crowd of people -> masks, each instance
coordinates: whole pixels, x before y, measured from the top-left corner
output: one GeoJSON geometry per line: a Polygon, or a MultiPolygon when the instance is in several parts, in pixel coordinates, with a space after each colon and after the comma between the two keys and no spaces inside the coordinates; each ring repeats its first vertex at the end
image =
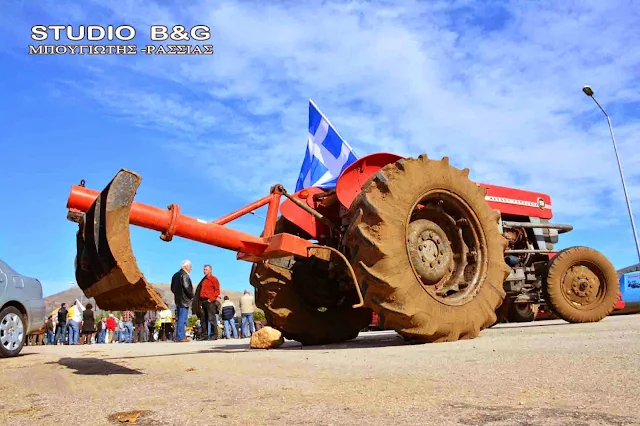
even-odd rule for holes
{"type": "Polygon", "coordinates": [[[240,300],[239,311],[227,295],[221,296],[219,280],[212,274],[212,265],[205,265],[203,269],[204,275],[195,292],[190,276],[192,266],[190,260],[184,260],[180,270],[173,275],[171,282],[171,289],[176,307],[175,312],[165,310],[158,312],[124,311],[117,316],[112,313],[96,319],[92,304],[88,303],[85,309],[76,301],[67,308],[66,303],[62,303],[56,314],[49,315],[45,323],[45,344],[66,344],[71,345],[84,344],[131,343],[161,341],[168,341],[187,342],[187,323],[190,309],[199,317],[193,328],[192,340],[213,340],[223,337],[227,339],[249,337],[256,331],[254,299],[249,290],[245,290],[240,300]],[[193,306],[194,299],[199,301],[197,305],[193,306]],[[236,325],[236,320],[240,324],[240,331],[236,325]]]}

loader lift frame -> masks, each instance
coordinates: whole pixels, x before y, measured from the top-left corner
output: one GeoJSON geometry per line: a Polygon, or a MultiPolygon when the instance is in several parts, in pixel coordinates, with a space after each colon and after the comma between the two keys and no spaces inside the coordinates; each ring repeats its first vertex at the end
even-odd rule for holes
{"type": "Polygon", "coordinates": [[[87,297],[95,297],[98,304],[104,309],[166,309],[166,305],[155,291],[147,282],[138,268],[130,248],[129,237],[129,224],[161,232],[160,238],[168,243],[176,236],[235,251],[238,259],[253,263],[286,256],[317,257],[328,260],[332,252],[342,258],[349,269],[360,300],[354,307],[362,307],[363,299],[354,274],[343,255],[333,248],[316,244],[312,241],[287,233],[275,233],[281,199],[283,195],[300,207],[326,224],[334,226],[328,219],[287,192],[281,184],[272,185],[268,195],[211,222],[183,215],[178,204],[170,204],[166,210],[156,207],[133,201],[138,187],[142,179],[139,174],[122,168],[102,192],[86,188],[84,179],[79,185],[73,185],[67,201],[68,219],[80,224],[80,235],[88,219],[96,225],[94,230],[82,236],[84,253],[94,262],[76,266],[76,277],[79,285],[87,297]],[[230,228],[225,225],[264,206],[268,206],[262,236],[258,237],[230,228]],[[140,287],[139,296],[128,300],[119,296],[117,302],[108,301],[111,297],[101,297],[101,293],[113,296],[118,287],[115,280],[111,280],[109,276],[123,274],[131,285],[140,287]],[[144,292],[150,293],[156,304],[143,303],[144,292]],[[82,268],[93,268],[88,282],[82,268]],[[108,238],[114,235],[120,235],[119,241],[115,244],[108,238]],[[107,231],[107,228],[117,228],[119,233],[107,231]],[[123,246],[126,237],[126,250],[121,250],[123,246]],[[103,266],[96,271],[95,265],[103,266]],[[115,245],[119,250],[111,250],[115,245]]]}

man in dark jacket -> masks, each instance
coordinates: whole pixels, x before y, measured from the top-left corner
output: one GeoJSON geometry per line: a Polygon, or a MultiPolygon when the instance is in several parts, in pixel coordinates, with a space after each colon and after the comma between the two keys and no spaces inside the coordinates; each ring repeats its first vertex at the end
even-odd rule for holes
{"type": "Polygon", "coordinates": [[[175,339],[178,342],[182,342],[186,341],[186,329],[188,313],[192,301],[194,296],[193,287],[189,274],[192,266],[190,260],[184,260],[181,265],[181,269],[173,275],[171,283],[171,290],[174,294],[177,313],[175,339]]]}
{"type": "Polygon", "coordinates": [[[146,315],[146,311],[135,311],[134,316],[134,329],[133,342],[135,343],[144,342],[148,341],[147,336],[146,315]]]}
{"type": "Polygon", "coordinates": [[[65,335],[67,319],[68,312],[66,308],[66,304],[62,302],[61,307],[58,311],[57,316],[57,323],[54,340],[57,345],[60,342],[64,343],[65,339],[65,335]]]}
{"type": "Polygon", "coordinates": [[[234,304],[230,301],[228,296],[224,296],[224,301],[221,308],[221,315],[223,322],[225,333],[226,338],[230,340],[230,328],[233,332],[233,336],[236,340],[238,338],[238,334],[235,321],[235,316],[236,312],[234,304]]]}

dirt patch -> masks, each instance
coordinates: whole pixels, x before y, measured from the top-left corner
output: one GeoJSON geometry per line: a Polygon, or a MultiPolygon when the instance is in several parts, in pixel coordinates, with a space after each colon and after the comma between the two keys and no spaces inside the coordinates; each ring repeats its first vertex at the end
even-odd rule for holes
{"type": "Polygon", "coordinates": [[[135,423],[150,412],[143,410],[133,410],[135,411],[118,412],[112,414],[108,416],[108,420],[115,423],[135,423]]]}
{"type": "Polygon", "coordinates": [[[12,410],[8,411],[9,416],[10,415],[25,415],[34,414],[38,412],[43,408],[35,406],[34,406],[28,408],[12,410]]]}
{"type": "Polygon", "coordinates": [[[615,415],[601,412],[594,412],[583,409],[572,410],[559,408],[543,408],[499,406],[481,406],[469,404],[447,404],[450,409],[460,412],[459,423],[465,425],[490,425],[494,426],[507,425],[551,426],[556,425],[607,425],[616,426],[637,425],[637,419],[631,417],[615,415]]]}

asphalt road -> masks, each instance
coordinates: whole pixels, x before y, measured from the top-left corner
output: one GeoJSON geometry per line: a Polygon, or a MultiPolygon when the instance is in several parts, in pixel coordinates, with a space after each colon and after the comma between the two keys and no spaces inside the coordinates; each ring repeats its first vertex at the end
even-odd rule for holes
{"type": "Polygon", "coordinates": [[[406,424],[453,425],[640,425],[638,398],[640,394],[640,315],[610,317],[596,324],[572,325],[556,320],[523,325],[504,324],[485,331],[475,340],[410,346],[392,332],[362,333],[358,339],[344,344],[303,348],[293,341],[274,351],[248,350],[248,339],[211,342],[126,344],[80,346],[26,347],[20,357],[0,360],[0,424],[19,425],[79,424],[112,425],[126,420],[123,412],[133,411],[136,425],[237,424],[327,425],[406,424]]]}

